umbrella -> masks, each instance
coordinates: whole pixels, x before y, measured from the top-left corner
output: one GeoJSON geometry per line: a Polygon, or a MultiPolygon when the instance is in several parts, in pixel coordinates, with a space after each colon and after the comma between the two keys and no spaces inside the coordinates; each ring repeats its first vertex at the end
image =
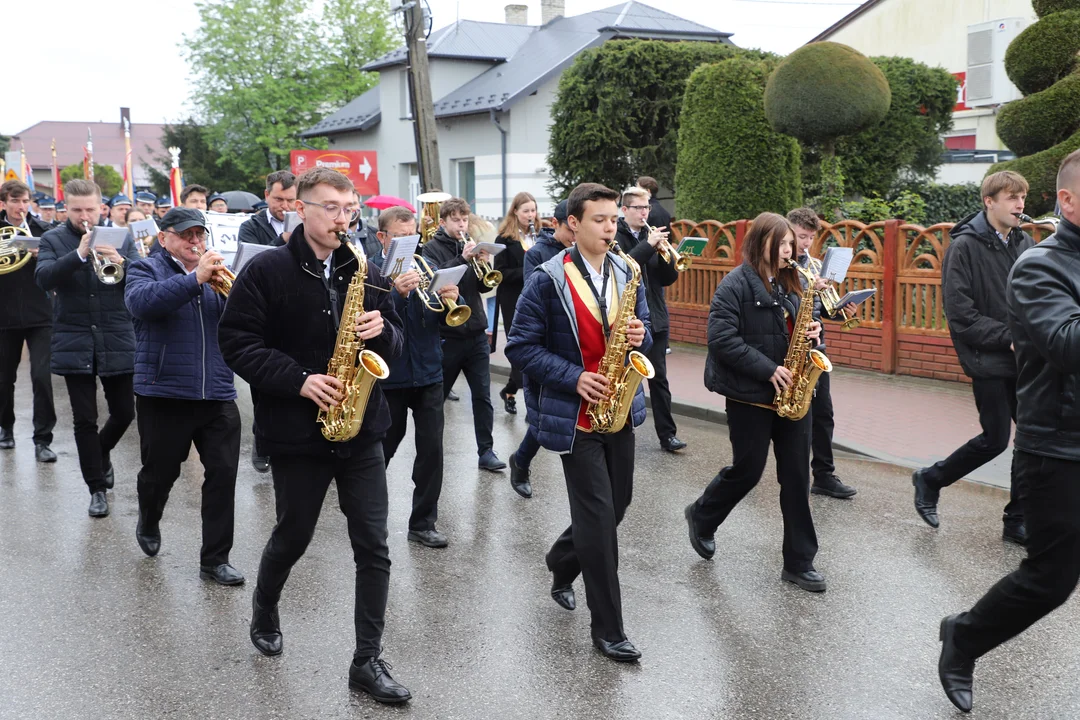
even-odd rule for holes
{"type": "Polygon", "coordinates": [[[262,199],[251,192],[237,190],[221,193],[222,197],[227,201],[229,212],[251,212],[254,204],[262,199]]]}
{"type": "Polygon", "coordinates": [[[386,195],[376,195],[364,201],[364,205],[371,208],[381,210],[396,206],[400,206],[405,208],[414,213],[416,212],[415,207],[406,200],[398,197],[386,195]]]}

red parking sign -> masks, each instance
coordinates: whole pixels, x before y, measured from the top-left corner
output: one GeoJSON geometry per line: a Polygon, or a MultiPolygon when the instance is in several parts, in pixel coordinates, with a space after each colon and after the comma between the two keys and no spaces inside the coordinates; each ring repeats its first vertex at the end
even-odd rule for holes
{"type": "Polygon", "coordinates": [[[348,177],[362,196],[374,195],[379,193],[377,166],[377,155],[375,151],[309,150],[292,150],[290,156],[291,171],[297,175],[316,167],[327,167],[348,177]]]}

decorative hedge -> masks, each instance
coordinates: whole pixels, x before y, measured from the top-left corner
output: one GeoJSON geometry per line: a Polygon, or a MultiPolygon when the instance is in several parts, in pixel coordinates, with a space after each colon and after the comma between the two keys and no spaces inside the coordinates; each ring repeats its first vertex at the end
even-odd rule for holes
{"type": "Polygon", "coordinates": [[[1028,96],[1022,101],[1007,104],[1000,110],[997,121],[997,133],[1004,143],[1019,156],[1027,156],[1049,148],[1068,138],[1080,128],[1080,72],[1075,72],[1045,90],[1028,96]]]}
{"type": "Polygon", "coordinates": [[[1034,217],[1048,214],[1054,211],[1056,204],[1056,176],[1061,163],[1068,154],[1080,148],[1080,132],[1077,132],[1065,141],[1039,153],[992,165],[987,173],[992,173],[1001,170],[1011,170],[1022,174],[1030,185],[1025,212],[1034,217]]]}
{"type": "Polygon", "coordinates": [[[1080,0],[1034,0],[1032,2],[1036,15],[1041,18],[1051,14],[1068,10],[1080,9],[1080,0]]]}
{"type": "Polygon", "coordinates": [[[1053,14],[1026,28],[1017,37],[1010,45],[1005,54],[1005,68],[1010,79],[1026,96],[1044,90],[1074,71],[1078,65],[1077,53],[1080,49],[1080,10],[1071,10],[1053,14]]]}

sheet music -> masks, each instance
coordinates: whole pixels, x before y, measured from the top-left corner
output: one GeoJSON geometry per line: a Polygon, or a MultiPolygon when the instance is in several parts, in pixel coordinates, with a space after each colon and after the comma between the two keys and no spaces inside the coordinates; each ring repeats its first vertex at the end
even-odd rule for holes
{"type": "Polygon", "coordinates": [[[93,249],[97,244],[110,245],[117,249],[122,247],[129,234],[129,228],[115,227],[94,226],[91,231],[89,246],[93,249]]]}
{"type": "Polygon", "coordinates": [[[20,235],[15,235],[12,241],[12,246],[26,250],[40,249],[40,238],[20,235]]]}
{"type": "Polygon", "coordinates": [[[450,268],[437,270],[434,274],[429,287],[429,292],[435,294],[444,287],[451,285],[457,285],[466,271],[470,269],[468,265],[460,265],[450,268]]]}
{"type": "Polygon", "coordinates": [[[297,212],[293,211],[286,211],[284,219],[284,228],[283,232],[290,233],[302,224],[302,221],[297,212]]]}
{"type": "Polygon", "coordinates": [[[246,214],[234,214],[205,211],[206,225],[208,233],[206,244],[207,249],[212,249],[226,257],[234,255],[237,250],[239,227],[251,216],[246,214]]]}
{"type": "Polygon", "coordinates": [[[850,292],[841,298],[837,304],[837,309],[851,303],[860,304],[871,297],[876,293],[876,289],[869,289],[859,290],[850,292]]]}
{"type": "Polygon", "coordinates": [[[258,254],[262,252],[274,249],[273,246],[264,245],[253,243],[240,242],[232,262],[227,264],[234,273],[239,274],[240,270],[258,254]]]}
{"type": "Polygon", "coordinates": [[[481,251],[486,252],[493,257],[506,249],[505,245],[499,243],[487,242],[477,243],[476,247],[477,251],[481,251]]]}
{"type": "Polygon", "coordinates": [[[420,240],[420,234],[393,238],[387,250],[387,256],[382,265],[384,276],[395,278],[409,271],[412,267],[415,253],[420,240]]]}
{"type": "Polygon", "coordinates": [[[821,273],[821,277],[827,280],[838,283],[842,283],[846,277],[847,272],[853,259],[854,252],[852,248],[846,247],[832,247],[827,250],[822,262],[821,273]]]}
{"type": "Polygon", "coordinates": [[[130,223],[129,228],[136,240],[142,240],[149,237],[156,237],[159,232],[158,226],[153,218],[147,218],[147,219],[130,223]]]}

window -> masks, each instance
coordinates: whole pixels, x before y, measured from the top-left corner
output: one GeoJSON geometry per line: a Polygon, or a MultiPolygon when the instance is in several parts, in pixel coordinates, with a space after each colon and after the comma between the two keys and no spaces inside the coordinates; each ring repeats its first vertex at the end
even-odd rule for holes
{"type": "Polygon", "coordinates": [[[964,135],[958,135],[948,136],[944,138],[944,145],[947,150],[976,150],[976,134],[966,134],[964,135]]]}
{"type": "Polygon", "coordinates": [[[473,159],[454,160],[456,168],[456,174],[455,178],[456,184],[455,188],[457,196],[465,199],[475,210],[475,163],[473,159]]]}

